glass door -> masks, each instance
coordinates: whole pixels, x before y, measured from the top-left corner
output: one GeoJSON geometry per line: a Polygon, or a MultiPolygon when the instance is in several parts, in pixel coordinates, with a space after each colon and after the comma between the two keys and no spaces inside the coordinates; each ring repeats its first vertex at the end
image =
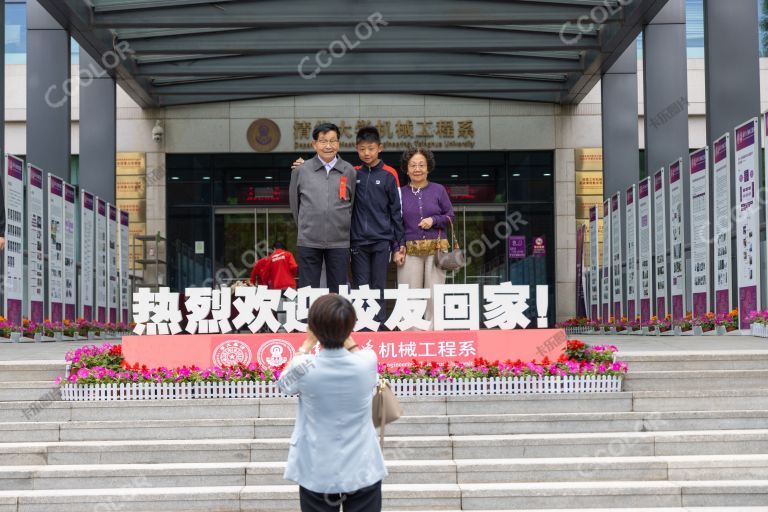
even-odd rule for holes
{"type": "Polygon", "coordinates": [[[296,244],[296,228],[289,209],[220,208],[215,211],[215,261],[214,275],[216,284],[228,285],[240,280],[248,280],[255,261],[270,254],[275,241],[282,241],[290,251],[295,254],[296,244]]]}
{"type": "Polygon", "coordinates": [[[498,235],[505,236],[506,231],[504,206],[497,205],[481,206],[454,206],[456,235],[467,256],[467,266],[459,271],[448,274],[446,282],[454,284],[478,284],[482,286],[488,284],[498,284],[505,281],[507,276],[507,240],[498,235]]]}

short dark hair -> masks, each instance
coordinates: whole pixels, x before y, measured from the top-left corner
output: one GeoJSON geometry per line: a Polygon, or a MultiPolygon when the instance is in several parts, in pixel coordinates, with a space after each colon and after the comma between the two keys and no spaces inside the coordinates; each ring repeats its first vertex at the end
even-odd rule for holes
{"type": "Polygon", "coordinates": [[[342,347],[354,328],[357,319],[355,309],[347,299],[337,294],[328,294],[317,299],[310,308],[308,315],[308,326],[317,338],[324,349],[337,349],[342,347]]]}
{"type": "Polygon", "coordinates": [[[356,144],[359,144],[363,142],[371,142],[381,144],[381,140],[379,130],[373,126],[365,126],[358,131],[356,137],[356,144]]]}
{"type": "Polygon", "coordinates": [[[278,249],[285,250],[286,248],[285,243],[281,241],[278,240],[273,243],[273,249],[278,249]]]}
{"type": "Polygon", "coordinates": [[[436,165],[435,157],[431,150],[424,147],[417,146],[408,148],[404,151],[401,157],[401,168],[402,172],[407,174],[409,161],[416,155],[420,154],[425,157],[427,164],[427,171],[431,172],[435,169],[436,165]]]}
{"type": "Polygon", "coordinates": [[[316,125],[312,132],[312,137],[314,141],[317,141],[320,134],[323,134],[332,131],[336,132],[337,138],[340,138],[340,129],[335,124],[331,123],[323,123],[316,125]]]}

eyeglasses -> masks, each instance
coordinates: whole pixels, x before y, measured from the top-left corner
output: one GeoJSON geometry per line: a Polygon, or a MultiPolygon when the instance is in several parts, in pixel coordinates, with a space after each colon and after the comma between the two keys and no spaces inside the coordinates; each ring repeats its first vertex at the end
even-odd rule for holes
{"type": "Polygon", "coordinates": [[[423,163],[416,163],[412,164],[408,164],[408,169],[427,169],[428,167],[426,163],[422,164],[423,163]]]}
{"type": "Polygon", "coordinates": [[[338,144],[340,142],[337,140],[317,140],[317,144],[321,146],[334,146],[338,144]]]}

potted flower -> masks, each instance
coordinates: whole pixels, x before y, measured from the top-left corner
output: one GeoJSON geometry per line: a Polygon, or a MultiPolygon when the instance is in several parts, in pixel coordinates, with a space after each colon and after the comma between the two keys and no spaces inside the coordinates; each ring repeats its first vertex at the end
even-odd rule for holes
{"type": "Polygon", "coordinates": [[[656,316],[654,315],[647,321],[642,324],[642,328],[643,334],[657,334],[657,326],[658,320],[656,316]]]}
{"type": "Polygon", "coordinates": [[[62,336],[73,339],[77,339],[77,325],[73,322],[68,319],[64,319],[62,323],[62,336]]]}
{"type": "Polygon", "coordinates": [[[715,328],[715,316],[713,312],[709,312],[697,318],[692,321],[693,327],[694,335],[704,335],[702,334],[713,332],[715,328]]]}
{"type": "Polygon", "coordinates": [[[44,319],[42,328],[43,332],[43,336],[49,338],[54,340],[52,341],[62,341],[62,328],[61,324],[49,321],[51,319],[44,319]]]}
{"type": "Polygon", "coordinates": [[[664,319],[658,322],[658,331],[661,335],[667,333],[672,334],[672,317],[671,313],[667,313],[664,319]]]}
{"type": "Polygon", "coordinates": [[[715,319],[716,333],[719,335],[724,335],[729,332],[735,331],[738,327],[739,320],[738,317],[738,310],[734,309],[728,313],[718,315],[715,319]]]}
{"type": "Polygon", "coordinates": [[[22,336],[26,338],[32,339],[36,342],[42,341],[42,325],[36,323],[27,318],[22,318],[22,336]]]}
{"type": "Polygon", "coordinates": [[[14,325],[3,316],[0,316],[0,338],[4,338],[11,339],[14,331],[14,325]]]}
{"type": "Polygon", "coordinates": [[[685,317],[674,322],[675,335],[691,334],[693,326],[692,323],[692,313],[688,312],[685,317]]]}
{"type": "Polygon", "coordinates": [[[627,332],[628,327],[627,322],[627,317],[625,316],[621,316],[620,320],[614,324],[616,333],[621,333],[626,334],[627,332]]]}
{"type": "Polygon", "coordinates": [[[768,331],[766,328],[766,323],[768,316],[767,312],[763,311],[753,311],[747,316],[747,321],[750,325],[751,331],[752,336],[764,337],[768,336],[768,331]]]}
{"type": "Polygon", "coordinates": [[[637,334],[641,332],[642,328],[642,324],[640,315],[636,315],[636,317],[632,320],[627,323],[629,330],[631,334],[637,334]]]}

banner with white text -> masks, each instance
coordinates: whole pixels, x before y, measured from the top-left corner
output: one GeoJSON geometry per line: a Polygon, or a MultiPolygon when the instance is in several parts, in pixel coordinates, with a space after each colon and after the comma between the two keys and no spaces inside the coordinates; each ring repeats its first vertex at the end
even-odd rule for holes
{"type": "Polygon", "coordinates": [[[668,283],[667,254],[666,204],[665,170],[662,168],[654,174],[654,221],[653,225],[654,237],[654,255],[655,295],[656,299],[655,314],[659,319],[665,319],[667,312],[668,283]]]}
{"type": "Polygon", "coordinates": [[[738,203],[737,220],[737,242],[736,246],[737,274],[736,280],[739,292],[739,306],[741,329],[749,328],[748,319],[749,313],[758,309],[760,305],[760,225],[759,183],[758,119],[755,118],[735,129],[735,174],[737,178],[737,199],[738,203]]]}
{"type": "Polygon", "coordinates": [[[45,229],[45,222],[43,218],[45,196],[44,183],[44,171],[28,163],[27,168],[27,206],[26,210],[27,224],[27,252],[28,256],[27,275],[27,313],[30,321],[40,325],[44,320],[45,314],[45,263],[44,259],[45,229]]]}
{"type": "Polygon", "coordinates": [[[713,159],[713,190],[718,191],[713,197],[714,233],[714,280],[715,314],[727,314],[732,309],[732,276],[731,265],[732,223],[731,213],[732,209],[732,191],[733,181],[731,175],[730,134],[726,134],[714,142],[713,147],[714,152],[713,159]]]}
{"type": "Polygon", "coordinates": [[[690,221],[691,243],[691,281],[692,285],[691,296],[692,312],[695,317],[701,317],[710,311],[710,207],[709,184],[709,149],[705,147],[690,154],[690,190],[691,216],[690,221]]]}
{"type": "Polygon", "coordinates": [[[24,293],[24,172],[24,160],[11,155],[5,155],[4,203],[6,224],[5,229],[5,248],[3,252],[4,280],[4,287],[3,294],[5,318],[15,325],[21,325],[23,315],[24,293]]]}

